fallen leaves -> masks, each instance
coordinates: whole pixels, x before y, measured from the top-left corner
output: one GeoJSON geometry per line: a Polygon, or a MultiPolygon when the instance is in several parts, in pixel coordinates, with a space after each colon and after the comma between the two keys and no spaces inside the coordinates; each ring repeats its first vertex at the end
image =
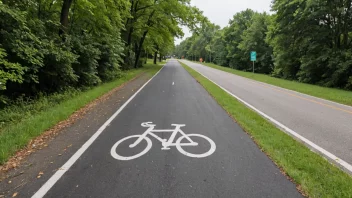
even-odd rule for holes
{"type": "MultiPolygon", "coordinates": [[[[62,150],[65,151],[69,148],[72,147],[72,144],[69,145],[62,150]]],[[[88,125],[87,127],[89,127],[88,125]]]]}
{"type": "MultiPolygon", "coordinates": [[[[56,137],[61,131],[74,123],[78,120],[82,118],[85,114],[95,106],[100,103],[107,100],[112,95],[117,91],[123,88],[128,83],[140,77],[145,74],[145,71],[132,79],[124,83],[88,104],[74,113],[66,120],[60,122],[50,129],[44,132],[38,137],[31,140],[24,149],[18,150],[13,157],[12,157],[5,163],[0,167],[0,182],[2,179],[2,174],[6,174],[10,170],[18,167],[23,160],[25,158],[30,155],[36,151],[46,147],[48,147],[48,142],[56,137]]],[[[67,149],[72,146],[71,144],[67,149]]]]}
{"type": "Polygon", "coordinates": [[[95,106],[94,104],[88,104],[87,106],[76,112],[68,119],[60,122],[55,126],[36,138],[31,140],[24,149],[19,150],[14,156],[7,161],[4,165],[0,166],[0,171],[5,172],[18,167],[18,166],[23,159],[31,154],[37,150],[39,150],[48,146],[47,142],[53,139],[65,128],[69,126],[85,115],[88,110],[95,106]]]}
{"type": "Polygon", "coordinates": [[[37,178],[37,179],[41,178],[41,177],[44,173],[43,172],[39,172],[37,178]]]}
{"type": "Polygon", "coordinates": [[[12,196],[12,197],[16,197],[18,194],[16,191],[12,196]]]}

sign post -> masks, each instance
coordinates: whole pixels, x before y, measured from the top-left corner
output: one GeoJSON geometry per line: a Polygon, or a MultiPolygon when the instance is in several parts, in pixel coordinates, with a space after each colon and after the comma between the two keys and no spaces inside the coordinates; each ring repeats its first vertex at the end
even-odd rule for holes
{"type": "Polygon", "coordinates": [[[256,58],[256,51],[251,51],[250,56],[250,60],[253,61],[253,72],[254,74],[254,69],[256,58]]]}

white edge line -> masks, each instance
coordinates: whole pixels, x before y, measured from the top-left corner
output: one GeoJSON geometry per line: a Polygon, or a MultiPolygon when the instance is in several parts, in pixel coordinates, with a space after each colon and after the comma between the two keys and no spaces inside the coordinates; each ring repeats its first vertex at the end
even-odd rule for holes
{"type": "MultiPolygon", "coordinates": [[[[286,88],[271,84],[259,81],[249,78],[232,73],[218,69],[215,70],[217,70],[230,74],[234,75],[238,77],[243,78],[247,80],[251,81],[265,85],[280,89],[282,89],[286,91],[295,93],[299,95],[303,95],[304,96],[313,98],[313,99],[325,101],[325,102],[330,103],[337,105],[342,105],[340,106],[346,107],[350,109],[352,108],[352,106],[340,103],[330,100],[311,95],[304,93],[293,90],[286,88]]],[[[216,69],[211,67],[206,65],[201,64],[199,65],[205,66],[212,69],[214,69],[216,69]]],[[[314,85],[312,84],[307,84],[310,85],[314,85]]],[[[326,88],[330,88],[328,87],[323,87],[326,88]]],[[[197,64],[199,63],[195,63],[193,64],[197,64]]],[[[307,83],[302,83],[305,84],[307,83]]],[[[284,78],[283,80],[285,80],[284,78]]]]}
{"type": "Polygon", "coordinates": [[[136,96],[154,77],[158,75],[165,65],[150,79],[133,95],[108,119],[98,130],[77,152],[60,168],[56,171],[54,175],[31,197],[34,198],[41,198],[46,195],[46,194],[55,184],[70,168],[91,145],[107,127],[117,116],[136,96]]]}
{"type": "MultiPolygon", "coordinates": [[[[276,88],[285,90],[286,91],[295,93],[299,95],[304,95],[302,96],[310,97],[317,100],[317,102],[319,102],[318,100],[321,100],[327,102],[325,103],[330,103],[334,104],[338,106],[338,105],[349,108],[350,110],[352,107],[352,106],[351,106],[344,104],[340,103],[330,100],[322,98],[321,98],[311,95],[303,93],[293,90],[292,90],[285,88],[270,84],[263,82],[257,81],[252,79],[246,78],[248,80],[254,81],[261,84],[269,86],[276,88]]],[[[234,75],[238,76],[239,75],[233,74],[234,75]]],[[[324,87],[327,88],[329,87],[324,87]]]]}
{"type": "Polygon", "coordinates": [[[352,173],[352,165],[348,164],[348,163],[322,148],[317,145],[299,134],[286,126],[278,121],[269,116],[256,108],[243,100],[229,91],[210,79],[201,73],[196,70],[194,71],[196,71],[204,77],[222,89],[229,94],[234,97],[245,105],[270,121],[280,128],[284,129],[286,132],[302,141],[309,146],[322,154],[334,162],[346,169],[351,175],[352,173]]]}

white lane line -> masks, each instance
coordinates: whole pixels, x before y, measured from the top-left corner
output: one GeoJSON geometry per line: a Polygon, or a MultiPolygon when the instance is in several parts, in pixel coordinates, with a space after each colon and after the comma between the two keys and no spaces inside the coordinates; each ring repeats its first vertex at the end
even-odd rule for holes
{"type": "Polygon", "coordinates": [[[322,148],[294,131],[283,124],[264,113],[248,103],[243,100],[215,82],[196,70],[194,71],[196,71],[204,77],[215,84],[226,92],[231,95],[251,109],[258,113],[262,116],[264,117],[289,134],[305,143],[307,145],[317,151],[323,155],[336,163],[346,170],[351,174],[352,174],[352,165],[339,158],[333,154],[322,148]]]}
{"type": "Polygon", "coordinates": [[[172,85],[176,84],[174,83],[173,81],[172,85]]]}
{"type": "Polygon", "coordinates": [[[66,171],[70,169],[70,168],[98,137],[117,116],[136,96],[155,76],[157,76],[164,67],[163,67],[149,80],[133,95],[108,119],[98,130],[72,157],[60,168],[58,170],[37,192],[31,197],[34,198],[42,198],[54,185],[64,174],[66,171]]]}

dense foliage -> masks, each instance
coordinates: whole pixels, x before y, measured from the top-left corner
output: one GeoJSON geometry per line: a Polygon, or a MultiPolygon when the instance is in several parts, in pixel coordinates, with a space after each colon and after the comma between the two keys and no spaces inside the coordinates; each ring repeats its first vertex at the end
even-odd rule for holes
{"type": "Polygon", "coordinates": [[[20,97],[35,97],[39,94],[59,92],[71,88],[91,87],[100,83],[118,78],[127,69],[135,67],[141,67],[147,55],[152,54],[156,57],[166,55],[173,47],[174,38],[183,34],[178,24],[187,25],[192,29],[197,26],[197,21],[202,20],[202,14],[197,8],[190,6],[189,0],[0,0],[0,105],[20,97]]]}
{"type": "Polygon", "coordinates": [[[201,57],[206,61],[224,66],[251,72],[252,68],[249,58],[250,51],[257,51],[256,72],[270,74],[277,77],[325,86],[342,88],[352,90],[352,10],[351,0],[330,1],[324,0],[274,0],[272,6],[274,14],[258,13],[251,10],[246,10],[235,14],[230,21],[228,26],[222,29],[218,29],[211,23],[206,24],[209,28],[202,28],[202,31],[196,33],[176,47],[175,52],[177,56],[197,60],[201,57]],[[213,35],[210,40],[208,35],[213,35]]]}

